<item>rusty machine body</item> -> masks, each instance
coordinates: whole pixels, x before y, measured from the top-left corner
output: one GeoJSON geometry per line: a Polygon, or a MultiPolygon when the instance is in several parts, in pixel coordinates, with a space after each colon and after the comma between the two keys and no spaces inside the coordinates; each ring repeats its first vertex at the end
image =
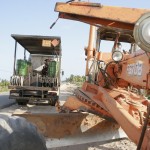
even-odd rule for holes
{"type": "Polygon", "coordinates": [[[150,38],[149,34],[150,28],[150,10],[142,9],[121,8],[119,7],[103,6],[99,4],[82,2],[73,2],[69,3],[56,3],[55,11],[59,12],[59,18],[74,20],[83,22],[91,25],[90,29],[89,44],[85,51],[86,57],[86,81],[83,86],[75,91],[75,96],[69,97],[67,101],[62,108],[63,111],[67,109],[72,110],[82,109],[99,115],[107,120],[116,121],[123,129],[131,140],[143,149],[150,149],[150,139],[149,126],[150,128],[149,115],[150,107],[149,102],[150,76],[150,38]],[[115,42],[109,53],[104,50],[101,51],[100,44],[102,40],[115,42]],[[130,45],[130,49],[128,50],[121,48],[121,43],[126,42],[130,45]],[[95,41],[95,32],[97,36],[95,41]],[[93,47],[95,43],[96,47],[93,47]]]}
{"type": "Polygon", "coordinates": [[[22,116],[36,125],[41,133],[47,138],[47,147],[51,148],[54,147],[58,147],[60,142],[60,147],[64,146],[80,144],[101,141],[99,142],[109,141],[115,138],[122,138],[127,136],[138,145],[138,149],[150,149],[150,138],[149,129],[150,125],[149,120],[150,107],[149,102],[150,76],[150,33],[150,10],[143,9],[121,8],[123,7],[102,6],[102,4],[81,2],[70,2],[66,3],[56,3],[55,11],[59,12],[59,18],[74,20],[90,24],[89,44],[87,48],[85,48],[86,62],[86,70],[85,68],[86,81],[81,88],[75,90],[75,95],[69,97],[63,106],[59,107],[61,113],[55,110],[55,107],[36,106],[32,107],[27,106],[16,110],[12,115],[22,116]],[[109,52],[105,52],[105,48],[101,50],[101,41],[114,42],[109,52]],[[131,46],[129,49],[125,49],[120,45],[126,43],[131,46]],[[78,113],[77,111],[91,112],[89,113],[78,113]],[[124,130],[126,134],[121,131],[124,130]]]}

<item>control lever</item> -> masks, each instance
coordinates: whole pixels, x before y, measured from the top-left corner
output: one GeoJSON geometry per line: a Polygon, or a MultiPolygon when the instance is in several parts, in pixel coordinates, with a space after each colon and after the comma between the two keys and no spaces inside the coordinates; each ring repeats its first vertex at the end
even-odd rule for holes
{"type": "Polygon", "coordinates": [[[52,29],[54,25],[55,25],[59,18],[57,18],[57,19],[50,27],[50,29],[52,29]]]}

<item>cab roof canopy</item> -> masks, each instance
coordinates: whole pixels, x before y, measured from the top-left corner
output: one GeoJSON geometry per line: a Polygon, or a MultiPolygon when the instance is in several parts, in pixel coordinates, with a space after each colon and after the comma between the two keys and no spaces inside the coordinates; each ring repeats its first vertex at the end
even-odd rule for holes
{"type": "Polygon", "coordinates": [[[24,48],[31,54],[35,54],[52,55],[61,55],[61,39],[60,37],[52,36],[44,36],[28,35],[20,35],[12,34],[11,36],[24,48]]]}
{"type": "Polygon", "coordinates": [[[115,28],[102,26],[100,28],[99,26],[98,33],[99,35],[100,33],[100,39],[102,40],[115,41],[115,40],[119,33],[119,37],[118,41],[120,42],[133,43],[135,42],[133,35],[133,31],[129,30],[115,28]]]}

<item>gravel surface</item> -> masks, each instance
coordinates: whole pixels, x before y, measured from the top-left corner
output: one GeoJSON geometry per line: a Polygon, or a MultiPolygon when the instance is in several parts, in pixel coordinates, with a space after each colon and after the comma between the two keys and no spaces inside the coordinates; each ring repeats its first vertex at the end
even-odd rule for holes
{"type": "Polygon", "coordinates": [[[132,142],[128,139],[121,139],[123,140],[116,141],[101,145],[99,145],[99,147],[94,148],[96,147],[94,147],[88,150],[112,150],[110,149],[115,150],[136,150],[136,148],[137,146],[132,142]]]}

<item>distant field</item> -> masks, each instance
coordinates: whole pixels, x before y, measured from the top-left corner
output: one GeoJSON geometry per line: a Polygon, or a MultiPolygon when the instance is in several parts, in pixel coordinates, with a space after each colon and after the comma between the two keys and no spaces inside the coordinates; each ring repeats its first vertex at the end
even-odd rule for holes
{"type": "Polygon", "coordinates": [[[0,92],[5,92],[9,90],[7,86],[0,86],[0,92]]]}

